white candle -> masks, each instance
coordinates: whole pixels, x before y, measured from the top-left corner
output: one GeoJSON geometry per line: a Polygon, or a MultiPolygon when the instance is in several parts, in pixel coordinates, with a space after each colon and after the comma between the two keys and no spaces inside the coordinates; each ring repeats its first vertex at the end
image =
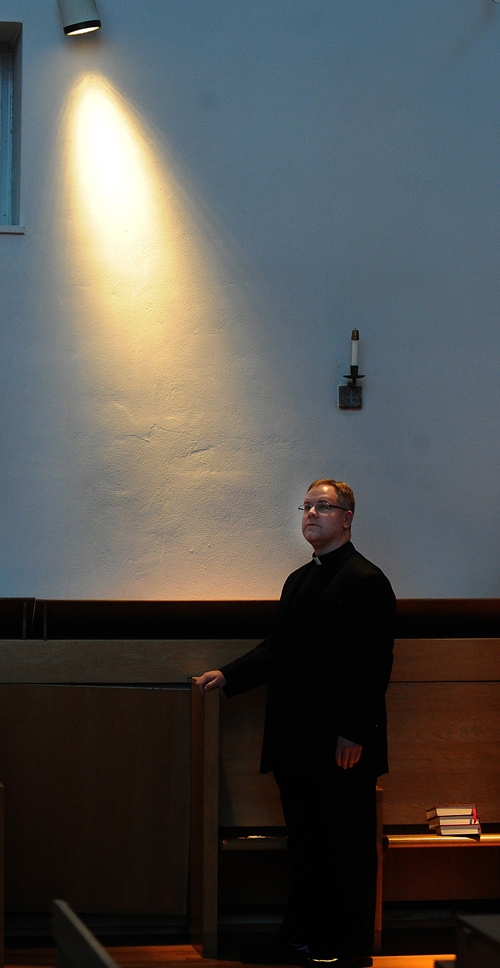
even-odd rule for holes
{"type": "Polygon", "coordinates": [[[351,366],[358,366],[358,356],[359,336],[359,332],[357,329],[353,329],[351,336],[351,366]]]}

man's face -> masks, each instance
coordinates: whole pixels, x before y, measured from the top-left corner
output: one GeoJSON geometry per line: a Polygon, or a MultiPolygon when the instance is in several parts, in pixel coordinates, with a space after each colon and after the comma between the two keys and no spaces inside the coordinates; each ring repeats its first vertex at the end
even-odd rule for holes
{"type": "MultiPolygon", "coordinates": [[[[350,540],[350,528],[353,516],[352,512],[336,507],[326,513],[318,512],[315,507],[303,512],[302,521],[302,532],[304,537],[312,546],[316,554],[320,555],[334,550],[350,540]]],[[[335,488],[331,485],[318,485],[307,492],[304,503],[315,504],[321,501],[325,501],[332,505],[340,504],[335,488]]]]}

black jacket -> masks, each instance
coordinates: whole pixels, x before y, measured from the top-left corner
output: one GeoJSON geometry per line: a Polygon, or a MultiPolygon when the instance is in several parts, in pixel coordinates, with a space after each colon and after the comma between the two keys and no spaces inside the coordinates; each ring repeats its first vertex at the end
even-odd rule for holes
{"type": "Polygon", "coordinates": [[[283,587],[276,625],[272,635],[250,652],[222,668],[226,681],[224,692],[230,697],[269,682],[261,765],[261,772],[277,771],[304,776],[334,768],[337,736],[342,736],[361,745],[363,749],[360,761],[354,769],[377,776],[388,771],[385,696],[392,666],[393,632],[395,598],[390,583],[381,570],[357,552],[351,542],[320,558],[321,566],[313,560],[291,574],[283,587]]]}

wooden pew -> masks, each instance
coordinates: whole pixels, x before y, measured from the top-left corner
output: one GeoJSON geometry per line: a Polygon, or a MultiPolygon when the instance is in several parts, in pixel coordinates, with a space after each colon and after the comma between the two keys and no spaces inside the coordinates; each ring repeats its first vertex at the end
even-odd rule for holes
{"type": "Polygon", "coordinates": [[[56,943],[56,968],[118,968],[117,964],[101,945],[90,931],[76,915],[64,900],[53,900],[52,905],[52,933],[56,943]]]}
{"type": "MultiPolygon", "coordinates": [[[[217,957],[218,911],[218,851],[239,853],[255,851],[283,850],[286,846],[286,839],[277,791],[273,779],[270,788],[272,795],[267,804],[262,796],[263,784],[256,797],[248,788],[248,782],[259,788],[259,780],[269,780],[256,772],[253,778],[245,774],[246,757],[244,741],[240,747],[240,771],[236,759],[232,761],[230,775],[226,774],[226,781],[232,781],[232,792],[236,791],[243,797],[242,801],[227,796],[228,786],[220,790],[219,761],[224,769],[224,751],[227,755],[226,741],[239,743],[231,728],[223,737],[219,734],[219,690],[210,691],[201,697],[193,680],[192,692],[191,860],[190,868],[191,900],[191,942],[204,957],[213,958],[217,957]],[[220,818],[228,820],[230,814],[245,820],[244,824],[223,824],[226,836],[220,839],[220,818]],[[238,834],[242,827],[251,827],[256,836],[241,838],[238,834]],[[261,831],[270,827],[276,828],[271,836],[262,836],[261,831]],[[248,822],[257,818],[257,824],[248,822]]],[[[378,952],[381,947],[382,915],[382,827],[383,819],[382,790],[377,787],[377,849],[379,862],[377,884],[374,948],[378,952]]],[[[250,693],[246,705],[247,711],[253,707],[250,693]]],[[[229,704],[222,699],[221,708],[228,710],[229,704]]],[[[251,728],[250,733],[253,738],[256,732],[251,728]]],[[[253,725],[246,719],[246,727],[253,725]]]]}
{"type": "MultiPolygon", "coordinates": [[[[458,900],[500,897],[500,641],[494,638],[444,639],[396,639],[394,669],[387,697],[389,726],[390,773],[383,777],[385,829],[383,863],[379,864],[379,889],[384,870],[383,897],[385,901],[458,900]],[[475,840],[443,839],[429,833],[425,816],[426,809],[440,802],[477,802],[483,824],[498,824],[498,832],[488,831],[477,846],[475,840]]],[[[219,825],[225,828],[277,826],[283,823],[277,791],[271,777],[258,774],[265,696],[264,687],[227,702],[223,696],[220,704],[219,763],[219,825]]],[[[211,902],[210,931],[205,920],[205,951],[216,950],[216,864],[213,851],[205,869],[204,883],[211,902]]],[[[215,668],[252,646],[249,642],[233,641],[228,649],[225,643],[212,643],[214,650],[207,668],[215,668]]],[[[208,785],[206,795],[213,803],[217,793],[214,772],[205,778],[208,785]]],[[[381,925],[382,890],[378,891],[377,932],[381,925]]],[[[212,714],[208,703],[197,722],[212,714]]],[[[235,850],[230,837],[222,847],[227,851],[235,850]]],[[[215,838],[215,818],[211,822],[212,851],[215,838]]],[[[193,750],[200,741],[193,731],[193,750]]]]}
{"type": "Polygon", "coordinates": [[[186,640],[5,640],[0,640],[0,779],[8,789],[6,857],[6,899],[9,912],[48,912],[53,897],[69,897],[77,909],[92,913],[118,913],[165,917],[186,930],[189,862],[190,726],[191,701],[189,679],[193,669],[204,668],[210,643],[186,640]]]}
{"type": "Polygon", "coordinates": [[[384,821],[385,825],[417,825],[426,823],[425,810],[439,803],[476,803],[483,823],[500,823],[500,752],[498,740],[500,733],[500,638],[430,638],[426,639],[398,639],[395,643],[393,670],[387,696],[389,739],[390,772],[383,782],[385,796],[384,821]]]}
{"type": "MultiPolygon", "coordinates": [[[[224,664],[252,647],[258,639],[176,639],[0,640],[0,779],[9,784],[9,909],[47,911],[55,882],[71,887],[72,900],[83,910],[112,911],[118,895],[122,911],[165,911],[184,918],[187,884],[189,753],[190,676],[224,664]],[[108,850],[108,825],[116,842],[116,856],[133,865],[134,875],[127,884],[116,864],[95,863],[77,831],[71,802],[76,802],[86,820],[88,842],[102,826],[102,844],[108,850]],[[102,822],[102,809],[123,801],[124,767],[144,770],[144,784],[136,786],[119,830],[102,822]],[[130,837],[129,816],[147,816],[154,804],[154,834],[146,863],[144,851],[130,837]],[[92,777],[88,806],[77,797],[84,786],[72,773],[69,789],[66,763],[77,742],[87,776],[92,777]],[[34,806],[33,791],[46,788],[49,771],[51,800],[34,806]],[[156,843],[169,836],[168,877],[156,843]],[[153,684],[173,683],[172,693],[163,697],[160,690],[140,691],[153,684]],[[67,843],[79,852],[80,864],[68,865],[67,843]],[[115,873],[113,882],[102,884],[101,865],[115,873]],[[165,749],[172,761],[168,779],[164,771],[165,749]],[[42,843],[36,834],[41,824],[50,836],[42,843]],[[147,738],[152,735],[163,739],[154,751],[147,738]],[[140,712],[141,734],[134,725],[135,711],[140,712]],[[131,736],[125,756],[123,729],[131,736]],[[106,751],[106,769],[95,770],[106,751]],[[159,780],[163,797],[161,809],[157,809],[159,780]],[[33,740],[40,755],[33,755],[33,740]],[[176,797],[170,796],[175,781],[176,797]]],[[[424,839],[413,848],[395,838],[426,833],[425,809],[439,801],[477,802],[483,824],[500,825],[500,640],[492,637],[500,616],[488,602],[473,605],[491,613],[481,639],[472,637],[471,616],[465,638],[421,638],[396,640],[394,675],[388,693],[391,774],[383,778],[387,848],[384,852],[384,899],[388,901],[459,899],[499,896],[500,848],[484,837],[480,849],[428,850],[424,839]]],[[[220,702],[219,825],[223,827],[282,826],[280,801],[271,777],[258,775],[265,689],[220,702]]],[[[460,624],[465,623],[471,603],[446,603],[446,611],[456,610],[460,624]]],[[[410,634],[415,610],[428,603],[406,603],[405,634],[410,634]]]]}
{"type": "Polygon", "coordinates": [[[384,901],[422,901],[488,899],[500,897],[500,669],[500,639],[496,638],[397,639],[393,672],[387,696],[389,730],[390,772],[382,781],[384,788],[384,901]],[[485,831],[480,842],[461,838],[442,838],[428,832],[425,810],[440,803],[476,803],[485,831]]]}

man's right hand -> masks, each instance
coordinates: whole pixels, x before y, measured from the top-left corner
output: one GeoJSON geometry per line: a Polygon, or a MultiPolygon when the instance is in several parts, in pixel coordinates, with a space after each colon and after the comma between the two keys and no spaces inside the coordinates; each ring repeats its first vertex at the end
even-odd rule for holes
{"type": "Polygon", "coordinates": [[[204,673],[204,674],[196,679],[196,685],[199,691],[202,695],[207,691],[217,688],[221,688],[225,686],[226,680],[224,676],[220,670],[213,670],[204,673]]]}

